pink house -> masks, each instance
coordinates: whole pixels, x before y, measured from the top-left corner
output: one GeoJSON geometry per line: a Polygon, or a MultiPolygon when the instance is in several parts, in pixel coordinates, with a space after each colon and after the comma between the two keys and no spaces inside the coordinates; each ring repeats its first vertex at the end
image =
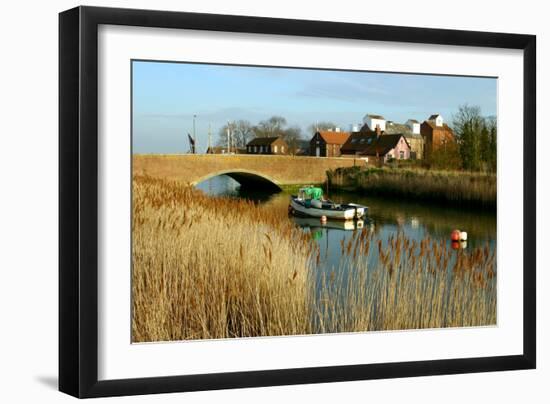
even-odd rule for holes
{"type": "Polygon", "coordinates": [[[380,135],[373,139],[365,150],[360,155],[381,159],[383,163],[393,158],[399,160],[411,158],[411,148],[406,138],[401,134],[383,134],[385,135],[380,135]]]}

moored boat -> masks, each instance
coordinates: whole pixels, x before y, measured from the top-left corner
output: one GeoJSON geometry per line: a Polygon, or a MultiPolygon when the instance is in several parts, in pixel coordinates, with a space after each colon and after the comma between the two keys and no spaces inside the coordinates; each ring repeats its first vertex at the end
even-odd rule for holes
{"type": "Polygon", "coordinates": [[[304,187],[299,190],[298,195],[291,197],[289,209],[294,214],[298,216],[314,217],[319,218],[324,216],[328,219],[345,220],[361,219],[367,213],[368,207],[361,205],[352,203],[340,204],[322,198],[322,189],[314,187],[304,187]]]}

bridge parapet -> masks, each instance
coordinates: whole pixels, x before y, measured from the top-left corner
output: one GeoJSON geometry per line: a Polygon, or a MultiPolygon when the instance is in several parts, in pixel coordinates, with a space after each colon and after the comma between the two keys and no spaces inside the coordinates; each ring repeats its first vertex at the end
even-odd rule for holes
{"type": "Polygon", "coordinates": [[[258,181],[267,181],[278,186],[293,185],[313,183],[323,183],[326,179],[326,172],[332,169],[364,164],[363,160],[351,158],[332,158],[303,156],[235,155],[209,154],[199,155],[186,154],[180,155],[148,155],[133,155],[133,169],[135,174],[145,174],[156,177],[182,181],[195,185],[207,179],[224,174],[229,175],[241,183],[258,181]]]}

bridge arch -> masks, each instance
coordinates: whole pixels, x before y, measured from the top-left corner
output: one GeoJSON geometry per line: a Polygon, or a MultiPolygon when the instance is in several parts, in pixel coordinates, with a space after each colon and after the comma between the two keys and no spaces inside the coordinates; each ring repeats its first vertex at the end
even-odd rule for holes
{"type": "Polygon", "coordinates": [[[192,187],[200,183],[209,179],[222,175],[227,175],[239,183],[242,187],[258,189],[263,189],[271,191],[281,191],[282,189],[278,181],[265,174],[250,170],[242,169],[227,169],[225,170],[215,171],[201,177],[191,182],[192,187]]]}

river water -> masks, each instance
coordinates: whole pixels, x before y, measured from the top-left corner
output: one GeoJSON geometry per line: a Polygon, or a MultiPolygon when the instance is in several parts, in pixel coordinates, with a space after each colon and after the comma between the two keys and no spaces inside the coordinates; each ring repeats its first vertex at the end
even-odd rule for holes
{"type": "MultiPolygon", "coordinates": [[[[329,198],[339,203],[350,202],[358,203],[369,207],[367,219],[358,225],[367,226],[383,239],[400,232],[409,238],[419,241],[429,236],[433,240],[445,240],[451,246],[450,234],[453,229],[459,229],[468,233],[468,241],[456,247],[461,248],[473,248],[489,245],[492,250],[496,245],[496,215],[494,211],[488,211],[456,208],[394,198],[370,197],[352,193],[337,193],[331,192],[329,198]]],[[[321,249],[321,255],[328,266],[335,265],[340,260],[341,240],[349,237],[357,227],[357,223],[352,222],[330,221],[323,226],[318,219],[290,217],[298,226],[311,233],[321,249]]],[[[239,184],[228,176],[224,175],[212,178],[198,185],[197,188],[210,195],[223,195],[250,199],[268,205],[288,205],[290,195],[284,192],[276,193],[254,192],[241,190],[239,184]]]]}

